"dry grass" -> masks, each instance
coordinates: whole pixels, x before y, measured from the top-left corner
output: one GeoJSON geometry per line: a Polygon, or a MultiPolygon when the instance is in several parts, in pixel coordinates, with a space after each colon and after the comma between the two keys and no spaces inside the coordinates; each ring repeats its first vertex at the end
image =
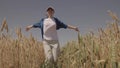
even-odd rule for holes
{"type": "MultiPolygon", "coordinates": [[[[98,35],[96,35],[92,32],[89,33],[84,36],[81,36],[78,32],[78,40],[76,41],[71,41],[66,44],[61,50],[61,54],[58,60],[58,67],[61,68],[120,68],[120,29],[118,23],[119,25],[119,19],[116,14],[111,12],[112,11],[108,11],[110,16],[112,17],[113,21],[112,23],[109,23],[105,29],[99,28],[98,31],[98,35]]],[[[17,39],[13,39],[9,34],[5,34],[1,32],[0,33],[0,68],[40,68],[40,67],[44,60],[44,56],[43,52],[42,43],[37,41],[36,40],[31,34],[29,38],[26,38],[23,34],[22,36],[21,28],[17,28],[16,31],[15,31],[18,37],[17,39]]],[[[6,20],[2,21],[4,22],[1,28],[1,31],[9,27],[4,25],[7,25],[6,20]]],[[[44,66],[43,68],[45,68],[44,66]]]]}

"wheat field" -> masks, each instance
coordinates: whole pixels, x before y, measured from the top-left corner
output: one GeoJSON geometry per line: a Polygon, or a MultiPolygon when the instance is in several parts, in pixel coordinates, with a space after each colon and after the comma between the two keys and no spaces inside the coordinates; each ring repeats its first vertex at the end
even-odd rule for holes
{"type": "MultiPolygon", "coordinates": [[[[112,20],[113,21],[108,23],[105,29],[99,28],[98,30],[98,34],[93,33],[95,32],[90,32],[87,34],[83,36],[79,33],[78,34],[78,40],[69,41],[62,49],[61,47],[61,53],[58,59],[58,60],[57,64],[58,68],[120,68],[120,36],[119,19],[116,14],[110,11],[108,11],[108,12],[112,19],[112,20]]],[[[0,35],[0,68],[48,68],[43,66],[44,64],[44,52],[43,48],[42,43],[38,41],[31,35],[28,37],[26,37],[22,34],[21,29],[22,28],[16,28],[15,32],[17,36],[17,38],[15,39],[9,34],[9,30],[6,20],[5,18],[2,23],[0,35]]]]}

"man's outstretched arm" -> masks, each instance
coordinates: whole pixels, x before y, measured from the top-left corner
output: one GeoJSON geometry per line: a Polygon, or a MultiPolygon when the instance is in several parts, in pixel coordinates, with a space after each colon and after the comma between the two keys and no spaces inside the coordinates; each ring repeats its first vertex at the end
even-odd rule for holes
{"type": "Polygon", "coordinates": [[[70,29],[72,29],[79,32],[79,29],[77,27],[69,25],[66,26],[70,29]]]}

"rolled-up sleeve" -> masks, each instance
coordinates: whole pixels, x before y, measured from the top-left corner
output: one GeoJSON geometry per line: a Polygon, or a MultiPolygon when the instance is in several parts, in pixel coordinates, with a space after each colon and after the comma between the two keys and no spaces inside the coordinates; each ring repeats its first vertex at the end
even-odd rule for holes
{"type": "Polygon", "coordinates": [[[42,24],[44,19],[43,18],[37,23],[33,24],[33,27],[36,28],[42,28],[42,24]]]}
{"type": "Polygon", "coordinates": [[[41,28],[41,23],[40,22],[38,23],[33,24],[33,27],[36,28],[41,28]]]}
{"type": "Polygon", "coordinates": [[[62,22],[61,21],[60,26],[61,28],[65,28],[65,30],[68,26],[62,22]]]}
{"type": "Polygon", "coordinates": [[[69,26],[58,19],[56,17],[57,29],[61,28],[65,28],[65,29],[69,26]]]}

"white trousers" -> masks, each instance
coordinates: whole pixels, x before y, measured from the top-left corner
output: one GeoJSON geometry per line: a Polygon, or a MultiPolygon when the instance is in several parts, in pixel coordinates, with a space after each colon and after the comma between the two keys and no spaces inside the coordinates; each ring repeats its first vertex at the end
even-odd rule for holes
{"type": "Polygon", "coordinates": [[[54,62],[56,62],[59,54],[60,53],[59,42],[56,40],[44,40],[43,43],[44,51],[46,59],[45,61],[54,62]]]}

